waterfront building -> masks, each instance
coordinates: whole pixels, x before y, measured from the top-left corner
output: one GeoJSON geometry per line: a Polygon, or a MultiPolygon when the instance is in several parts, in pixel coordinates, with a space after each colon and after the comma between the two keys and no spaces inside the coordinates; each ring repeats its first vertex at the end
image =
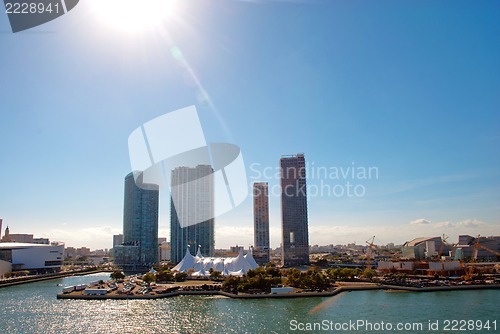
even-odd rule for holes
{"type": "Polygon", "coordinates": [[[28,270],[31,273],[47,273],[58,272],[63,265],[64,247],[64,243],[52,243],[51,245],[10,242],[3,243],[0,243],[0,276],[8,272],[28,270]]]}
{"type": "Polygon", "coordinates": [[[460,259],[469,258],[473,256],[475,242],[484,247],[477,247],[475,255],[476,259],[487,260],[492,260],[494,261],[498,259],[500,251],[500,236],[490,236],[486,237],[480,236],[479,238],[468,235],[459,235],[458,243],[456,246],[458,253],[455,258],[460,259]]]}
{"type": "Polygon", "coordinates": [[[270,241],[269,230],[269,210],[268,187],[268,182],[255,182],[253,185],[253,198],[254,220],[254,240],[253,257],[258,264],[263,265],[269,262],[269,245],[270,241]]]}
{"type": "Polygon", "coordinates": [[[281,261],[283,266],[295,266],[309,263],[308,215],[307,208],[306,177],[305,161],[304,154],[298,154],[296,155],[282,156],[280,162],[281,190],[282,237],[282,242],[281,261]]]}
{"type": "Polygon", "coordinates": [[[130,173],[125,177],[124,198],[123,231],[123,243],[114,247],[115,264],[126,270],[140,271],[149,268],[158,262],[158,221],[159,199],[159,187],[154,184],[147,184],[142,182],[142,173],[137,175],[134,179],[134,173],[130,173]]]}
{"type": "Polygon", "coordinates": [[[213,168],[208,165],[199,165],[193,168],[189,167],[178,167],[172,170],[171,177],[171,241],[170,245],[171,249],[171,261],[176,262],[181,261],[188,246],[195,250],[201,245],[201,252],[210,257],[214,256],[215,241],[214,236],[214,187],[213,168]]]}
{"type": "Polygon", "coordinates": [[[437,256],[440,248],[442,251],[441,255],[449,255],[450,249],[445,243],[441,249],[442,242],[443,242],[441,237],[420,237],[407,242],[402,246],[402,258],[409,259],[421,260],[427,258],[431,258],[437,256]]]}

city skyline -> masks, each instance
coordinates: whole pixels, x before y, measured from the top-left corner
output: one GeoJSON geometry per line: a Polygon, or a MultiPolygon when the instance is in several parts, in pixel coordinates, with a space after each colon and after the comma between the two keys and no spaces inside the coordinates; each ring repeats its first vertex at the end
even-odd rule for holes
{"type": "MultiPolygon", "coordinates": [[[[241,147],[247,171],[249,191],[253,182],[269,182],[270,244],[274,249],[281,243],[279,177],[275,177],[279,155],[303,151],[313,172],[308,173],[309,244],[362,244],[375,234],[380,245],[392,242],[400,244],[419,236],[494,235],[500,230],[500,146],[499,125],[500,49],[500,3],[487,0],[480,5],[460,0],[451,4],[436,2],[415,3],[384,0],[376,4],[326,1],[207,1],[197,6],[188,1],[179,2],[172,16],[158,27],[143,31],[117,30],[95,13],[99,0],[87,0],[57,20],[13,35],[5,15],[0,20],[0,65],[1,79],[0,148],[1,166],[0,217],[13,233],[27,233],[76,247],[111,248],[112,235],[121,233],[123,178],[131,169],[126,142],[131,132],[152,119],[179,108],[196,105],[207,143],[233,143],[241,147]]],[[[250,195],[240,207],[217,218],[216,248],[252,244],[253,234],[252,200],[250,195]]],[[[160,194],[159,236],[170,238],[170,196],[160,194]]]]}

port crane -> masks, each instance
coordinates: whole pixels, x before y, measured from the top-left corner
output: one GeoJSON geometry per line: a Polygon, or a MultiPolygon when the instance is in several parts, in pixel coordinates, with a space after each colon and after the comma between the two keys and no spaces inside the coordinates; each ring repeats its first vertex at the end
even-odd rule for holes
{"type": "Polygon", "coordinates": [[[482,249],[494,254],[500,257],[500,253],[485,246],[480,244],[480,235],[478,235],[474,242],[471,261],[470,260],[469,266],[465,271],[465,280],[469,281],[471,280],[474,273],[475,265],[475,261],[476,261],[479,249],[482,249]]]}
{"type": "Polygon", "coordinates": [[[371,257],[372,259],[372,251],[377,249],[377,246],[373,243],[375,238],[375,236],[372,237],[372,238],[366,241],[367,246],[368,244],[367,257],[366,264],[367,264],[366,268],[369,270],[373,269],[372,268],[371,257]]]}
{"type": "Polygon", "coordinates": [[[447,235],[443,234],[441,244],[438,251],[437,258],[438,260],[442,258],[441,257],[445,244],[448,245],[447,240],[449,237],[447,235]]]}

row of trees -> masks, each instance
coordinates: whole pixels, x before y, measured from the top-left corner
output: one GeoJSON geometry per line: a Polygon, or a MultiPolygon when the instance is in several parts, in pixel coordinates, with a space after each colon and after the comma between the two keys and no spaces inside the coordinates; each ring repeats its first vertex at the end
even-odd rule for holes
{"type": "Polygon", "coordinates": [[[368,269],[362,270],[359,268],[352,269],[350,268],[330,268],[325,271],[327,275],[330,279],[337,280],[353,280],[357,278],[363,278],[371,280],[378,274],[375,270],[370,270],[368,269]]]}
{"type": "Polygon", "coordinates": [[[319,267],[310,267],[305,273],[295,268],[291,268],[285,271],[286,279],[286,284],[293,287],[300,288],[308,290],[324,290],[331,286],[330,280],[324,275],[319,267]]]}
{"type": "Polygon", "coordinates": [[[4,274],[4,278],[8,278],[17,277],[25,276],[29,275],[29,271],[27,270],[23,270],[25,271],[20,271],[8,272],[4,274]]]}
{"type": "Polygon", "coordinates": [[[281,271],[273,267],[259,267],[253,270],[249,270],[246,275],[242,277],[233,276],[227,277],[221,285],[224,290],[233,292],[236,291],[243,292],[253,290],[258,290],[264,292],[270,292],[272,286],[276,286],[282,283],[282,275],[281,271]]]}
{"type": "MultiPolygon", "coordinates": [[[[159,271],[158,270],[155,274],[151,273],[147,273],[142,277],[143,281],[149,284],[158,281],[163,282],[174,281],[178,281],[178,282],[187,280],[188,274],[186,273],[177,272],[175,273],[168,269],[165,270],[159,271]]],[[[125,274],[119,270],[116,270],[111,273],[110,277],[116,280],[125,279],[125,274]]]]}
{"type": "Polygon", "coordinates": [[[309,268],[307,271],[303,272],[295,268],[285,269],[281,270],[274,267],[268,267],[264,268],[260,267],[253,270],[248,271],[246,275],[242,277],[229,277],[225,279],[222,286],[227,291],[237,291],[241,292],[253,290],[259,290],[265,292],[270,292],[271,287],[285,284],[289,286],[309,290],[324,290],[331,286],[331,282],[327,276],[323,274],[320,268],[316,267],[309,268]]]}
{"type": "MultiPolygon", "coordinates": [[[[270,293],[271,287],[285,284],[292,287],[308,290],[323,290],[328,289],[334,280],[353,280],[359,278],[363,278],[371,280],[376,276],[376,271],[367,269],[363,270],[358,268],[354,269],[346,268],[330,268],[323,272],[319,267],[312,267],[304,272],[295,268],[285,269],[279,269],[273,266],[266,266],[250,270],[242,277],[232,276],[225,278],[222,286],[225,291],[241,291],[257,290],[270,293]]],[[[143,276],[143,280],[149,284],[153,282],[185,281],[188,277],[188,273],[183,273],[173,272],[169,269],[158,270],[155,274],[149,272],[143,276]]],[[[222,278],[222,272],[210,269],[210,277],[213,281],[222,278]]],[[[121,271],[116,271],[111,274],[111,278],[116,279],[122,279],[125,277],[121,271]]]]}

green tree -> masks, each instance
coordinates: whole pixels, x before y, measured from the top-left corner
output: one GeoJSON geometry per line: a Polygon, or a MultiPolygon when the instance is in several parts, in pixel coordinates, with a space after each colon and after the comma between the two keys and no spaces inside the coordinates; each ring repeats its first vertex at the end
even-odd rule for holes
{"type": "Polygon", "coordinates": [[[169,281],[173,281],[174,277],[173,273],[168,269],[160,271],[159,270],[156,274],[156,280],[159,281],[165,282],[169,281]]]}
{"type": "Polygon", "coordinates": [[[187,279],[188,275],[187,273],[183,272],[178,272],[174,275],[174,279],[178,282],[185,281],[187,279]]]}
{"type": "Polygon", "coordinates": [[[373,278],[373,277],[377,276],[377,272],[374,270],[365,269],[362,273],[362,276],[366,277],[367,279],[372,280],[373,278]]]}
{"type": "Polygon", "coordinates": [[[210,278],[213,280],[217,280],[221,278],[222,277],[222,273],[219,271],[215,270],[211,270],[210,274],[210,278]]]}
{"type": "Polygon", "coordinates": [[[149,285],[153,282],[157,281],[156,280],[156,278],[155,274],[149,273],[149,272],[145,274],[142,279],[143,279],[143,281],[149,285]]]}
{"type": "Polygon", "coordinates": [[[275,267],[266,267],[266,274],[272,277],[282,277],[282,271],[275,267]]]}
{"type": "Polygon", "coordinates": [[[300,287],[301,283],[301,275],[302,277],[300,270],[299,270],[295,268],[291,268],[287,270],[285,274],[286,276],[286,284],[293,287],[300,287]]]}
{"type": "Polygon", "coordinates": [[[116,280],[120,279],[124,279],[125,277],[124,273],[123,272],[119,270],[116,270],[112,272],[110,276],[111,278],[116,280]]]}
{"type": "Polygon", "coordinates": [[[241,280],[240,277],[234,276],[229,276],[231,277],[227,277],[222,284],[222,288],[227,291],[231,291],[232,290],[237,289],[238,285],[239,285],[241,280]]]}

